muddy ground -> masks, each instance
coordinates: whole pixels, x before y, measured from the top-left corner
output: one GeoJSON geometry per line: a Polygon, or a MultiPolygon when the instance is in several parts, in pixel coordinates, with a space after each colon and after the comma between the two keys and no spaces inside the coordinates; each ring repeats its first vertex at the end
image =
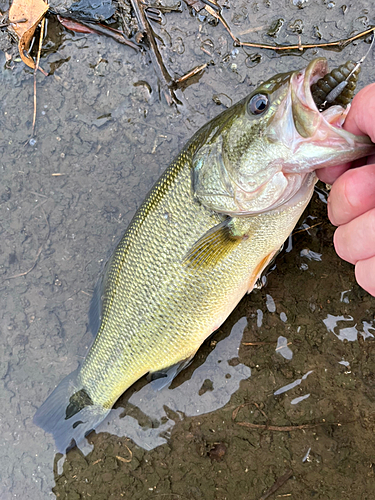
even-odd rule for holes
{"type": "MultiPolygon", "coordinates": [[[[91,342],[87,314],[93,288],[101,269],[149,189],[187,139],[210,118],[253,90],[257,83],[275,73],[305,66],[314,56],[325,55],[334,67],[350,58],[358,60],[368,47],[362,40],[339,53],[316,50],[282,57],[269,51],[235,48],[224,28],[192,16],[184,6],[182,13],[168,14],[165,26],[155,27],[165,44],[161,52],[172,75],[181,75],[196,65],[214,60],[200,79],[177,94],[183,105],[169,107],[159,94],[156,76],[147,56],[102,37],[70,33],[51,20],[41,65],[51,76],[37,75],[38,102],[36,143],[30,142],[33,95],[33,72],[17,61],[8,70],[4,53],[0,52],[0,168],[0,291],[1,310],[0,393],[0,499],[85,499],[256,500],[290,469],[292,477],[269,498],[364,500],[373,499],[375,456],[375,380],[374,299],[356,285],[352,266],[338,259],[331,244],[334,229],[327,220],[325,186],[321,186],[267,277],[267,284],[244,299],[218,333],[203,345],[191,366],[178,376],[171,388],[154,395],[141,380],[119,401],[113,415],[91,436],[84,450],[72,450],[65,459],[55,453],[53,439],[31,423],[34,412],[63,377],[76,368],[91,342]],[[290,350],[275,348],[282,335],[290,350]],[[265,431],[264,424],[276,427],[265,431]],[[257,424],[250,428],[239,423],[257,424]]],[[[223,12],[237,35],[262,42],[296,43],[301,29],[303,42],[316,42],[344,38],[375,23],[369,2],[311,1],[301,2],[268,0],[256,2],[235,1],[223,12]],[[279,18],[286,20],[275,38],[266,34],[279,18]]],[[[374,58],[372,54],[363,65],[360,87],[373,80],[374,58]]]]}

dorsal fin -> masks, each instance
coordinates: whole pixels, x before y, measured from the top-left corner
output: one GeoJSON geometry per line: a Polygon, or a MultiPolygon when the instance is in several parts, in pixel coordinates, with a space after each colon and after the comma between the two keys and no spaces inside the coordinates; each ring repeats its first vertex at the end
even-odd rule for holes
{"type": "Polygon", "coordinates": [[[106,284],[108,270],[110,266],[111,258],[110,258],[105,265],[104,268],[100,274],[94,289],[93,295],[90,303],[89,310],[89,328],[91,332],[94,337],[96,336],[99,330],[101,323],[104,292],[105,282],[106,284]]]}

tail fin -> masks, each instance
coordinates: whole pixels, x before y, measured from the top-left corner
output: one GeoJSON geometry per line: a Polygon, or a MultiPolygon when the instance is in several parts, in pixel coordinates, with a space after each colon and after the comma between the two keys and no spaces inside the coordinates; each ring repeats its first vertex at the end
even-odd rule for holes
{"type": "Polygon", "coordinates": [[[89,395],[84,388],[77,383],[77,379],[78,369],[66,377],[65,377],[36,412],[34,419],[35,424],[53,435],[58,451],[64,453],[80,443],[84,438],[88,434],[98,426],[102,420],[106,417],[110,410],[104,408],[100,405],[94,404],[89,395]]]}

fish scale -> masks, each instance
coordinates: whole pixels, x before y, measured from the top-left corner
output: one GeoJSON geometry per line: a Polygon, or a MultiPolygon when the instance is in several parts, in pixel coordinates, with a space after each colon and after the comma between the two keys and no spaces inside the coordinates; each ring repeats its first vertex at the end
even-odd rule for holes
{"type": "Polygon", "coordinates": [[[317,162],[320,167],[364,156],[375,149],[368,138],[354,136],[340,128],[346,113],[338,106],[320,113],[313,101],[309,85],[327,73],[326,60],[316,59],[303,71],[277,75],[264,83],[249,96],[215,118],[199,130],[157,182],[138,210],[107,265],[94,297],[92,310],[96,312],[91,324],[98,325],[96,338],[82,365],[63,380],[37,411],[33,421],[53,435],[58,449],[63,452],[79,442],[104,419],[118,398],[137,380],[147,373],[154,377],[163,377],[153,385],[160,387],[168,383],[188,363],[204,340],[222,324],[244,295],[251,291],[257,279],[291,232],[311,197],[316,179],[314,171],[317,162]],[[262,104],[261,112],[253,107],[253,97],[262,104]]]}
{"type": "MultiPolygon", "coordinates": [[[[114,402],[130,385],[147,372],[161,370],[191,356],[205,339],[225,318],[248,289],[248,278],[264,256],[276,251],[280,245],[280,231],[284,240],[293,228],[301,211],[301,206],[294,207],[282,216],[265,215],[256,219],[250,217],[246,218],[252,236],[250,241],[244,241],[237,250],[213,269],[192,270],[181,264],[189,248],[207,231],[221,222],[221,218],[194,200],[191,191],[191,155],[183,153],[169,169],[160,183],[141,207],[139,213],[116,249],[106,289],[108,306],[103,309],[102,325],[94,344],[81,369],[80,382],[89,388],[96,401],[105,406],[112,406],[114,402]],[[107,386],[105,391],[97,384],[90,384],[98,370],[98,366],[103,366],[107,386]],[[122,357],[112,346],[115,335],[123,349],[122,357]],[[265,237],[273,227],[276,238],[265,237]],[[175,224],[165,217],[166,212],[179,223],[175,224]],[[133,356],[129,359],[127,344],[131,345],[133,356]]],[[[306,205],[305,199],[302,208],[306,205]]]]}

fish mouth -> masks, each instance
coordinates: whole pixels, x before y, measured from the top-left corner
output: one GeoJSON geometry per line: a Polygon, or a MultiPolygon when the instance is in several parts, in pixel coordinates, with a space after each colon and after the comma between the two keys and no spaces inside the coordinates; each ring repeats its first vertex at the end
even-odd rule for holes
{"type": "MultiPolygon", "coordinates": [[[[319,168],[329,167],[357,159],[373,152],[375,147],[367,136],[357,136],[343,129],[343,124],[351,106],[332,105],[323,111],[319,110],[317,104],[314,100],[312,86],[329,73],[326,58],[317,58],[310,62],[305,69],[277,75],[255,91],[269,93],[270,106],[258,131],[260,157],[261,163],[254,168],[254,152],[250,150],[231,166],[228,151],[232,154],[232,149],[228,147],[229,139],[233,139],[236,145],[239,140],[229,132],[224,141],[221,135],[207,146],[207,151],[202,150],[194,160],[199,175],[194,184],[195,194],[202,203],[217,211],[231,216],[261,214],[266,212],[283,211],[289,206],[301,205],[307,201],[312,193],[314,184],[317,178],[315,172],[319,168]],[[214,188],[209,174],[218,163],[220,176],[214,188]]],[[[239,104],[247,106],[249,100],[242,100],[239,104]]],[[[249,138],[240,132],[240,138],[249,138]]]]}
{"type": "Polygon", "coordinates": [[[356,136],[342,128],[350,108],[350,103],[345,107],[338,105],[332,105],[323,111],[319,110],[314,100],[311,88],[317,81],[329,73],[327,60],[323,58],[317,58],[310,62],[304,70],[295,72],[291,75],[288,94],[286,98],[283,115],[279,114],[277,118],[279,122],[273,132],[277,131],[281,140],[291,153],[290,157],[282,163],[282,172],[287,182],[287,186],[283,194],[270,209],[274,209],[282,205],[293,205],[311,190],[311,183],[316,181],[315,171],[320,168],[329,167],[342,163],[352,161],[372,152],[374,147],[369,138],[365,136],[356,136]]]}
{"type": "Polygon", "coordinates": [[[326,58],[318,58],[311,61],[305,69],[291,73],[288,91],[284,103],[275,114],[270,130],[269,138],[274,141],[277,137],[287,147],[290,152],[289,158],[279,161],[282,165],[281,169],[286,185],[284,192],[267,210],[273,211],[291,205],[295,205],[311,195],[313,187],[317,179],[315,172],[316,169],[337,164],[341,161],[353,159],[352,150],[359,145],[355,142],[358,138],[343,130],[342,126],[349,111],[350,105],[345,108],[340,105],[334,105],[320,112],[314,100],[311,89],[312,85],[329,73],[328,64],[326,58]],[[344,151],[348,152],[347,156],[344,151]]]}
{"type": "Polygon", "coordinates": [[[295,97],[304,105],[308,108],[315,111],[319,111],[312,95],[311,88],[313,84],[317,83],[317,81],[325,76],[329,72],[327,60],[324,58],[317,58],[310,62],[304,70],[292,73],[291,81],[292,91],[294,90],[295,97]]]}
{"type": "Polygon", "coordinates": [[[292,74],[290,83],[291,103],[294,124],[298,133],[302,138],[307,139],[312,138],[316,133],[318,129],[325,125],[327,127],[341,128],[344,122],[350,107],[345,108],[340,105],[331,106],[323,111],[319,110],[315,102],[312,94],[311,87],[327,74],[329,73],[328,64],[326,58],[317,58],[310,62],[307,67],[303,70],[292,74]]]}
{"type": "Polygon", "coordinates": [[[251,215],[282,210],[289,206],[298,204],[311,196],[312,190],[317,178],[314,172],[315,168],[314,162],[319,163],[319,154],[307,165],[305,158],[304,150],[325,141],[329,134],[322,132],[328,129],[335,129],[343,124],[347,111],[341,106],[334,106],[323,112],[319,111],[312,94],[311,86],[328,73],[328,64],[326,58],[317,58],[310,62],[307,67],[301,70],[292,72],[286,75],[283,83],[287,83],[287,88],[278,104],[276,111],[269,121],[266,134],[271,144],[281,142],[288,152],[285,157],[276,158],[267,164],[267,176],[252,190],[239,185],[233,194],[239,213],[251,215]],[[331,108],[335,108],[332,114],[331,108]]]}

